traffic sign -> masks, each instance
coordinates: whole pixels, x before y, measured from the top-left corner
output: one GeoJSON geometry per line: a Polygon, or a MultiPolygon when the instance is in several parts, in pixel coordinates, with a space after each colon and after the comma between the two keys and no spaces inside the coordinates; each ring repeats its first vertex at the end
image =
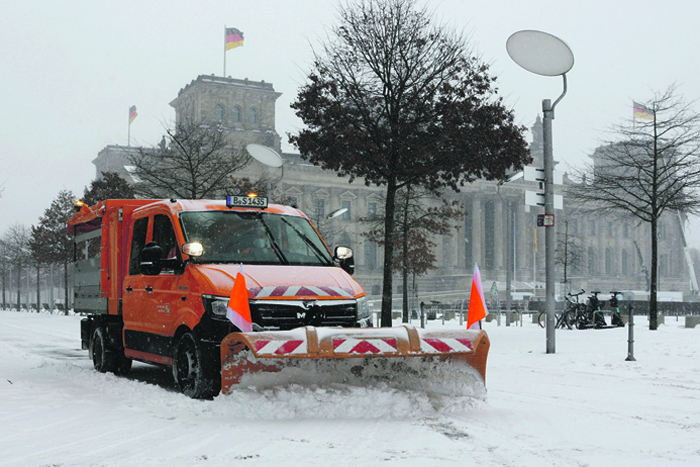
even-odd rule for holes
{"type": "Polygon", "coordinates": [[[537,226],[540,227],[553,227],[555,224],[555,215],[553,214],[541,214],[537,215],[537,226]]]}
{"type": "MultiPolygon", "coordinates": [[[[523,177],[525,181],[545,182],[545,178],[544,169],[539,167],[529,166],[525,166],[523,169],[523,177]]],[[[553,183],[556,185],[563,185],[563,172],[554,169],[553,174],[553,183]]]]}
{"type": "MultiPolygon", "coordinates": [[[[525,204],[532,206],[545,206],[545,198],[544,193],[542,193],[526,190],[525,193],[525,204]]],[[[563,196],[554,194],[554,209],[563,210],[563,196]]]]}

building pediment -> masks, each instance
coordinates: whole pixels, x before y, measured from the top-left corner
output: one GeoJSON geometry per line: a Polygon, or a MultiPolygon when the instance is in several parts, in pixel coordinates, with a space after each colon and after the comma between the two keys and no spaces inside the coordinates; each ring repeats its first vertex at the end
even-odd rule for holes
{"type": "Polygon", "coordinates": [[[290,196],[301,196],[303,193],[303,191],[295,187],[291,187],[286,190],[285,191],[285,195],[290,196]]]}

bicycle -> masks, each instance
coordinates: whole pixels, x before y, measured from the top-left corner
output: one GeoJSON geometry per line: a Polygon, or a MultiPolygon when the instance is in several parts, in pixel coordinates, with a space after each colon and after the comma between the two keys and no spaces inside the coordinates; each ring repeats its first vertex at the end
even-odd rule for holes
{"type": "Polygon", "coordinates": [[[580,292],[575,294],[569,293],[567,299],[570,305],[569,308],[568,322],[570,330],[574,326],[578,329],[582,329],[586,324],[588,320],[586,306],[584,303],[580,303],[580,296],[586,293],[582,288],[580,292]],[[576,298],[575,302],[568,297],[576,298]]]}
{"type": "Polygon", "coordinates": [[[571,329],[575,326],[578,329],[583,329],[589,327],[590,319],[586,304],[580,302],[578,298],[586,292],[582,288],[579,293],[574,294],[568,293],[566,297],[567,303],[567,307],[565,311],[566,316],[565,321],[568,328],[571,329]],[[575,298],[575,303],[572,299],[575,298]]]}
{"type": "MultiPolygon", "coordinates": [[[[599,300],[597,295],[601,293],[600,291],[592,291],[587,303],[577,303],[573,320],[574,324],[577,329],[589,329],[593,328],[600,329],[606,327],[604,315],[601,308],[605,304],[599,300]]],[[[586,292],[582,289],[580,293],[575,295],[578,296],[586,292]]]]}
{"type": "MultiPolygon", "coordinates": [[[[566,298],[567,302],[566,309],[562,312],[555,312],[555,329],[572,329],[574,322],[574,313],[575,307],[579,304],[574,302],[567,296],[566,298]]],[[[545,327],[546,317],[546,311],[541,311],[538,316],[538,324],[543,328],[545,327]]],[[[581,293],[573,295],[567,294],[572,297],[578,297],[583,291],[581,293]]]]}

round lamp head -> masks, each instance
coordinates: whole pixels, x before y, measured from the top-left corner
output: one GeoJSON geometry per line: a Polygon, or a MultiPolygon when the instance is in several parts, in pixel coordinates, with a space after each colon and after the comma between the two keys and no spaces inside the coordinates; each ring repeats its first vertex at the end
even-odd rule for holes
{"type": "Polygon", "coordinates": [[[282,159],[278,153],[269,147],[257,144],[250,144],[246,146],[247,150],[253,158],[265,165],[272,167],[281,167],[283,163],[282,159]]]}
{"type": "Polygon", "coordinates": [[[506,46],[508,54],[521,67],[533,73],[546,76],[558,76],[566,73],[574,66],[574,58],[571,49],[560,39],[550,34],[541,31],[531,30],[523,30],[512,34],[507,41],[506,46]]]}
{"type": "Polygon", "coordinates": [[[343,214],[348,211],[348,208],[341,208],[333,212],[327,216],[328,219],[332,219],[337,217],[343,214]]]}

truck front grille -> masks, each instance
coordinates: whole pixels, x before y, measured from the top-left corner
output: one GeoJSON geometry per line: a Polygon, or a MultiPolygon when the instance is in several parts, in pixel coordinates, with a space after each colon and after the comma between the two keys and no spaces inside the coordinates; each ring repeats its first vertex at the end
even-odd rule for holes
{"type": "Polygon", "coordinates": [[[258,324],[266,330],[287,330],[309,325],[314,326],[345,327],[356,327],[356,310],[357,306],[355,300],[250,300],[251,319],[258,324]]]}

